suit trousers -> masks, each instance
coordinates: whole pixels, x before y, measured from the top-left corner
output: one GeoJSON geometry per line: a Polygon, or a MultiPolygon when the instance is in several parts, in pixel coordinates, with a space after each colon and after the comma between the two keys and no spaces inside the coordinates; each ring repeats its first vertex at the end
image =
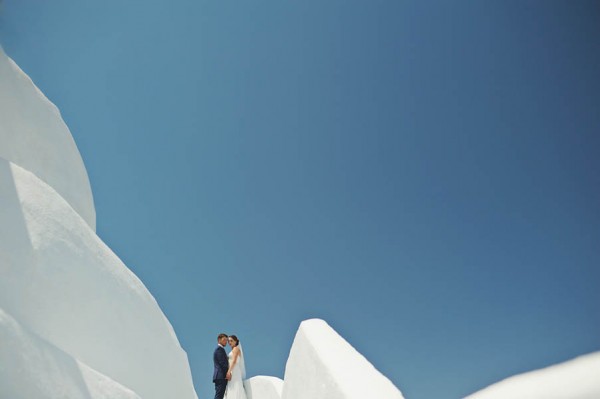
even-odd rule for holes
{"type": "Polygon", "coordinates": [[[225,379],[221,380],[216,380],[215,383],[215,399],[223,399],[226,391],[228,381],[225,379]]]}

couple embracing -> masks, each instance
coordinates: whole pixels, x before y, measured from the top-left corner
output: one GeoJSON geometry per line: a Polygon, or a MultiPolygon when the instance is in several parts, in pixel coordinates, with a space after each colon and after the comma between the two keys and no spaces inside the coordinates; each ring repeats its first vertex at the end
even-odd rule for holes
{"type": "Polygon", "coordinates": [[[241,345],[239,339],[234,335],[228,336],[225,334],[218,334],[218,345],[214,352],[213,358],[214,366],[213,381],[215,385],[215,399],[246,399],[246,395],[243,383],[245,376],[245,362],[241,345]],[[227,356],[225,348],[228,342],[231,348],[230,352],[227,356]]]}

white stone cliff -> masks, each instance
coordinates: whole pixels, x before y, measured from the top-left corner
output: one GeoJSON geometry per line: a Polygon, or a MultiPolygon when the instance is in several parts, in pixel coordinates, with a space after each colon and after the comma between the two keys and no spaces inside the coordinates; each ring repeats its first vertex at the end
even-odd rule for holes
{"type": "Polygon", "coordinates": [[[46,398],[141,399],[138,395],[113,380],[98,372],[32,333],[21,325],[6,313],[0,310],[0,341],[2,345],[0,352],[0,398],[46,398]]]}
{"type": "Polygon", "coordinates": [[[8,339],[0,341],[0,398],[20,399],[126,397],[196,399],[189,363],[170,324],[145,286],[96,235],[94,206],[86,171],[74,141],[54,105],[48,101],[21,70],[0,49],[0,289],[1,335],[8,339]],[[29,367],[35,356],[48,360],[35,368],[29,367]],[[16,377],[10,364],[21,365],[24,371],[16,377]],[[44,373],[43,364],[48,364],[48,373],[39,376],[34,370],[44,373]]]}
{"type": "Polygon", "coordinates": [[[596,352],[556,365],[518,375],[505,379],[467,397],[467,399],[589,399],[600,399],[600,352],[596,352]]]}
{"type": "Polygon", "coordinates": [[[357,399],[372,398],[403,399],[401,392],[367,360],[326,323],[322,320],[313,319],[302,322],[295,337],[286,366],[283,388],[282,399],[306,399],[310,398],[319,399],[357,399]]]}
{"type": "Polygon", "coordinates": [[[247,397],[247,399],[280,399],[282,394],[283,386],[283,380],[277,377],[261,376],[255,376],[244,381],[244,385],[247,397]]]}
{"type": "Polygon", "coordinates": [[[76,145],[56,106],[50,102],[31,80],[4,52],[0,46],[0,157],[12,162],[31,172],[56,190],[86,222],[95,231],[96,217],[91,189],[86,170],[76,145]]]}

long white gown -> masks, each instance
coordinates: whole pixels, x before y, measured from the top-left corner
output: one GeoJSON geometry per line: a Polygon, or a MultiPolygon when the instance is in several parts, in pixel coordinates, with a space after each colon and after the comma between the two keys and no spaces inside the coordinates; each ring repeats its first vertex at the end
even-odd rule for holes
{"type": "MultiPolygon", "coordinates": [[[[243,358],[243,352],[240,347],[240,354],[234,367],[232,373],[232,379],[228,382],[226,392],[224,398],[227,399],[247,399],[243,382],[244,377],[245,379],[245,362],[243,358]]],[[[233,360],[233,355],[231,351],[228,356],[230,366],[233,360]]]]}

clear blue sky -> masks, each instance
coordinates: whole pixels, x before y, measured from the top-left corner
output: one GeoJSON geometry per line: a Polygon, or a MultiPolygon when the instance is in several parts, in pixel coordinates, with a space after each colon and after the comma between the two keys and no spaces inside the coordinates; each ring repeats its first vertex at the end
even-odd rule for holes
{"type": "Polygon", "coordinates": [[[218,332],[236,333],[246,345],[248,374],[281,375],[299,321],[313,317],[324,318],[402,390],[408,399],[457,398],[507,376],[600,349],[600,3],[593,1],[307,1],[81,1],[4,0],[0,17],[0,43],[63,113],[83,156],[95,195],[99,235],[148,286],[169,318],[188,354],[199,398],[212,397],[211,356],[218,332]]]}

